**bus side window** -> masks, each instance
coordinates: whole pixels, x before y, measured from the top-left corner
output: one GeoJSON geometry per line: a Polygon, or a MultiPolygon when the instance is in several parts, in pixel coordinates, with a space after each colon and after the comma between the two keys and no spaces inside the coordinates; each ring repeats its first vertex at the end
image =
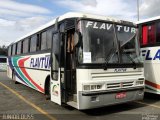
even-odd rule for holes
{"type": "Polygon", "coordinates": [[[159,43],[160,43],[160,23],[157,23],[156,30],[156,42],[159,43]]]}
{"type": "Polygon", "coordinates": [[[15,43],[12,48],[12,55],[16,55],[16,43],[15,43]]]}
{"type": "Polygon", "coordinates": [[[6,63],[7,61],[7,59],[5,58],[0,58],[0,63],[6,63]]]}
{"type": "Polygon", "coordinates": [[[37,48],[36,45],[37,47],[37,35],[35,35],[31,37],[30,46],[30,52],[35,52],[37,48]]]}
{"type": "Polygon", "coordinates": [[[18,41],[17,48],[17,54],[21,54],[21,44],[22,46],[21,42],[22,44],[21,40],[19,43],[18,41]]]}
{"type": "Polygon", "coordinates": [[[11,50],[12,46],[9,46],[8,51],[8,56],[11,56],[11,50]]]}
{"type": "Polygon", "coordinates": [[[41,33],[41,50],[45,50],[47,47],[47,36],[46,32],[42,32],[44,33],[41,33]]]}
{"type": "Polygon", "coordinates": [[[50,49],[51,47],[52,37],[52,33],[54,29],[52,28],[48,30],[47,31],[47,49],[50,49]]]}
{"type": "Polygon", "coordinates": [[[23,43],[23,53],[27,53],[29,49],[28,48],[29,39],[28,38],[24,40],[23,43]]]}
{"type": "Polygon", "coordinates": [[[156,38],[156,30],[155,23],[154,23],[148,26],[148,43],[151,44],[155,44],[156,38]]]}
{"type": "Polygon", "coordinates": [[[142,36],[141,45],[155,44],[156,40],[156,27],[154,22],[153,24],[147,25],[142,26],[142,36]]]}

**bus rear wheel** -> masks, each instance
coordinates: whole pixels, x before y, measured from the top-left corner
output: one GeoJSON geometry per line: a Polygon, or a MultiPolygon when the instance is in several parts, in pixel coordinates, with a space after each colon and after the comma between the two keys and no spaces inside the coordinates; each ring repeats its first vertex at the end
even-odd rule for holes
{"type": "Polygon", "coordinates": [[[16,77],[15,72],[13,69],[12,76],[13,81],[14,79],[15,84],[19,84],[20,83],[16,81],[16,77]]]}

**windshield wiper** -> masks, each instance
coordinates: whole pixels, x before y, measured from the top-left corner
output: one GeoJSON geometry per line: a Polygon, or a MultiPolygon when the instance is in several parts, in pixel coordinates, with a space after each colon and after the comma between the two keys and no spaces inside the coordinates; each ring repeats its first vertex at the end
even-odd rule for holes
{"type": "MultiPolygon", "coordinates": [[[[134,67],[132,68],[135,69],[136,69],[136,63],[135,62],[128,54],[122,53],[123,54],[127,56],[131,61],[134,67]]],[[[121,51],[124,52],[124,51],[125,50],[121,51]]]]}
{"type": "Polygon", "coordinates": [[[115,24],[113,24],[114,35],[115,39],[114,40],[113,45],[108,54],[107,54],[105,59],[104,70],[107,70],[107,65],[110,59],[111,59],[111,55],[113,58],[113,56],[117,51],[118,53],[118,60],[119,58],[118,62],[120,60],[119,55],[120,57],[118,50],[116,50],[116,47],[115,49],[114,44],[118,42],[118,38],[117,33],[115,26],[115,24]]]}

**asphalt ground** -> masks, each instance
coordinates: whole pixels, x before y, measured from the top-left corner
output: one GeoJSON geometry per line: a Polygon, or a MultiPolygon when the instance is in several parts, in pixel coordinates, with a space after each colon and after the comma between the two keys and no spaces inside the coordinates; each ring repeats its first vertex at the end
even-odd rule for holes
{"type": "Polygon", "coordinates": [[[143,101],[137,101],[123,104],[110,106],[101,108],[80,111],[71,107],[63,106],[63,107],[56,104],[48,100],[46,100],[44,94],[38,92],[21,84],[15,84],[13,80],[9,79],[6,75],[6,72],[0,72],[0,120],[14,120],[12,119],[19,120],[30,120],[28,119],[35,120],[133,120],[131,119],[138,120],[160,120],[160,95],[149,94],[145,94],[145,97],[143,101]]]}

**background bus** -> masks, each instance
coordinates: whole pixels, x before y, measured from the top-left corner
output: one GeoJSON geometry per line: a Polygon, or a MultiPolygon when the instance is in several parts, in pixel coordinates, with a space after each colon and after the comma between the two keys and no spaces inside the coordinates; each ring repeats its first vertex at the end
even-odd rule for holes
{"type": "Polygon", "coordinates": [[[143,55],[144,61],[144,71],[146,80],[145,85],[146,83],[146,92],[154,93],[156,94],[160,94],[160,17],[154,17],[149,19],[137,22],[139,29],[139,38],[141,45],[142,57],[143,55]]]}
{"type": "Polygon", "coordinates": [[[136,26],[132,23],[120,20],[117,20],[103,16],[79,13],[68,13],[61,16],[38,29],[16,41],[8,47],[8,53],[9,57],[8,64],[8,76],[18,82],[51,96],[51,101],[52,101],[60,105],[65,104],[72,106],[78,109],[87,109],[100,107],[108,105],[122,103],[136,100],[143,99],[144,87],[143,65],[140,59],[140,50],[137,39],[136,34],[137,33],[136,26]]]}
{"type": "Polygon", "coordinates": [[[7,57],[5,56],[0,55],[0,71],[7,71],[7,57]]]}

